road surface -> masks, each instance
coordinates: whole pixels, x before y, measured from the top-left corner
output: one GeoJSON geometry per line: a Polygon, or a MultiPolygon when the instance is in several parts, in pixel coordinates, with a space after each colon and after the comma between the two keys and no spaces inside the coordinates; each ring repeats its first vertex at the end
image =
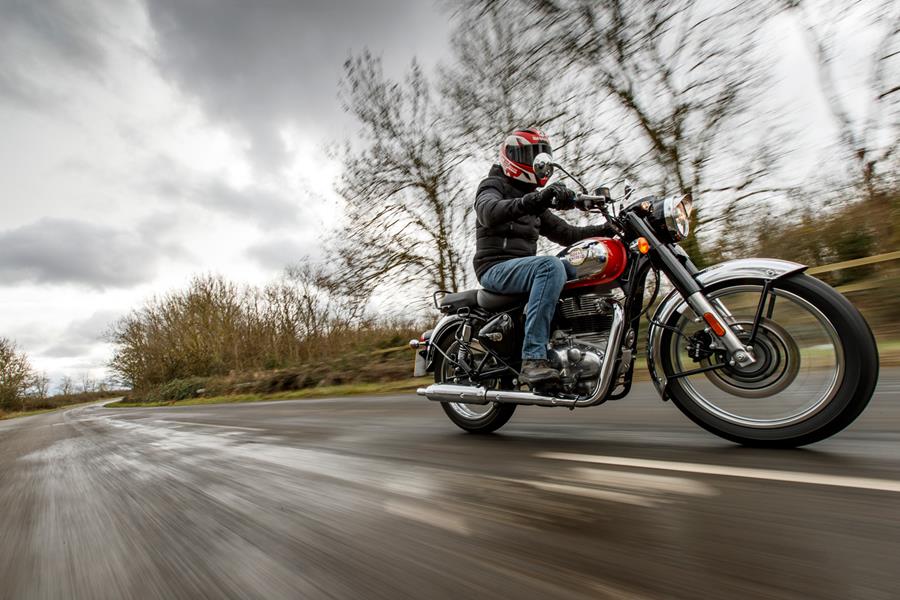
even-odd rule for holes
{"type": "Polygon", "coordinates": [[[629,399],[582,411],[522,407],[500,434],[479,438],[456,430],[437,405],[410,395],[191,407],[113,410],[97,405],[0,422],[0,598],[568,598],[780,598],[889,599],[900,595],[900,371],[885,372],[875,399],[861,419],[840,436],[799,451],[765,451],[739,448],[698,429],[641,383],[629,399]]]}

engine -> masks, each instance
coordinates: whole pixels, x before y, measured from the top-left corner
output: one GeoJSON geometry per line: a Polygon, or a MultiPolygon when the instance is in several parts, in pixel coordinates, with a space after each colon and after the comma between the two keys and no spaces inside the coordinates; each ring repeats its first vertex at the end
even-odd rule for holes
{"type": "Polygon", "coordinates": [[[606,345],[610,328],[612,323],[612,309],[611,304],[614,300],[611,294],[583,294],[562,298],[558,306],[557,321],[559,328],[575,338],[580,342],[599,346],[603,350],[606,345]]]}
{"type": "Polygon", "coordinates": [[[611,293],[574,295],[561,299],[557,311],[557,328],[551,337],[549,358],[554,367],[560,370],[563,385],[568,391],[580,394],[586,394],[592,391],[600,374],[600,370],[606,349],[613,318],[612,303],[616,301],[611,293]]]}

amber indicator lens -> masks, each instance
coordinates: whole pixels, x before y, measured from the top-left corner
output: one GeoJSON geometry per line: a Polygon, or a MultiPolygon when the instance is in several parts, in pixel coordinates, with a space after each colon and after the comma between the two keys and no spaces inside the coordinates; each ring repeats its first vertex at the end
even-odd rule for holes
{"type": "Polygon", "coordinates": [[[641,237],[636,240],[638,252],[642,254],[647,254],[650,249],[650,245],[647,239],[643,237],[641,237]]]}
{"type": "Polygon", "coordinates": [[[716,335],[720,337],[725,335],[725,329],[719,321],[714,314],[708,312],[703,315],[704,319],[711,328],[716,335]]]}

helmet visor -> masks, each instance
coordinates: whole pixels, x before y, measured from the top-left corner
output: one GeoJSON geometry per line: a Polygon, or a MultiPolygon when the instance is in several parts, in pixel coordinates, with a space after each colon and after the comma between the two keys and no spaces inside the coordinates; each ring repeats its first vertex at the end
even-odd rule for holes
{"type": "Polygon", "coordinates": [[[507,145],[506,150],[508,158],[514,162],[525,165],[532,166],[535,157],[539,154],[544,153],[552,154],[551,146],[545,142],[540,142],[535,144],[517,145],[507,145]]]}

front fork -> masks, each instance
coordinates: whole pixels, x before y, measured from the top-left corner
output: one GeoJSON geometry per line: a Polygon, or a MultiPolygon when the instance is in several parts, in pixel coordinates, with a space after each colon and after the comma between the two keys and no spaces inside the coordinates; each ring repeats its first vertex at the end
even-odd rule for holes
{"type": "Polygon", "coordinates": [[[686,298],[686,301],[696,314],[700,315],[725,348],[729,358],[729,363],[743,367],[754,364],[756,360],[750,346],[745,346],[740,340],[729,325],[729,319],[724,318],[721,314],[722,310],[709,301],[702,292],[697,292],[686,298]]]}
{"type": "Polygon", "coordinates": [[[655,258],[661,268],[676,289],[699,318],[705,321],[708,327],[727,352],[729,364],[745,367],[754,364],[756,360],[751,347],[743,344],[729,325],[730,315],[725,307],[720,302],[718,307],[706,297],[701,286],[696,280],[693,272],[680,260],[671,247],[661,242],[655,235],[650,225],[637,214],[629,213],[627,219],[633,230],[648,241],[651,249],[651,258],[655,258]]]}

